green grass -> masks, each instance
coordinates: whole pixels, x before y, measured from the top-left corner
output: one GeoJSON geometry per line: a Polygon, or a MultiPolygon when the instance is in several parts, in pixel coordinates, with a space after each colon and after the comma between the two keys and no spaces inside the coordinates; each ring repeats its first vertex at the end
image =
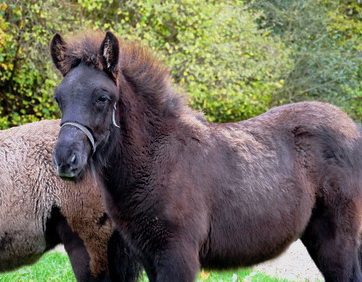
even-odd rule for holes
{"type": "Polygon", "coordinates": [[[2,273],[0,275],[0,282],[32,282],[65,281],[67,282],[76,281],[71,266],[69,259],[67,255],[59,252],[51,252],[46,254],[35,264],[30,266],[26,266],[12,272],[2,273]]]}
{"type": "MultiPolygon", "coordinates": [[[[35,265],[24,267],[12,272],[4,273],[0,274],[0,281],[13,282],[31,282],[66,281],[76,281],[67,255],[59,252],[50,252],[42,257],[35,265]]],[[[229,281],[227,282],[256,281],[261,282],[265,281],[272,282],[285,282],[289,280],[273,278],[261,273],[248,269],[244,269],[239,271],[227,272],[201,272],[197,281],[200,282],[214,282],[229,281]]],[[[149,281],[144,273],[141,281],[144,282],[149,281]]]]}

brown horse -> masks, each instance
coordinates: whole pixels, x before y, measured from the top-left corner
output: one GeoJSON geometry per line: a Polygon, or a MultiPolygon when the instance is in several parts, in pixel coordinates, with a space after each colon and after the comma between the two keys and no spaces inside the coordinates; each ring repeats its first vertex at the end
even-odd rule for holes
{"type": "Polygon", "coordinates": [[[110,31],[104,36],[83,36],[65,41],[58,33],[51,41],[52,59],[65,78],[55,91],[55,98],[62,112],[62,127],[53,155],[59,176],[68,179],[79,179],[90,163],[102,184],[108,212],[122,234],[142,262],[151,281],[193,281],[199,268],[224,269],[251,265],[279,256],[296,238],[300,237],[327,281],[362,281],[361,267],[359,259],[362,222],[362,130],[344,112],[328,104],[313,102],[298,103],[275,108],[262,115],[243,122],[228,124],[212,124],[190,109],[172,85],[168,70],[141,47],[136,44],[120,41],[110,31]]]}
{"type": "Polygon", "coordinates": [[[58,244],[62,243],[69,256],[77,281],[133,281],[137,279],[139,270],[138,264],[133,260],[118,233],[113,228],[110,219],[105,212],[100,190],[89,173],[84,176],[80,182],[66,182],[62,180],[55,174],[52,162],[52,151],[59,132],[59,120],[44,120],[0,131],[0,272],[7,272],[23,266],[35,263],[42,255],[53,248],[58,244]]]}

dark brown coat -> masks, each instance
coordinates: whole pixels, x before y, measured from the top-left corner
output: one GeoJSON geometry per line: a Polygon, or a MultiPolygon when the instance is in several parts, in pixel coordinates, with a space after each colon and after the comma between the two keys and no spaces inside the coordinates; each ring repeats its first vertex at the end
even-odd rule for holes
{"type": "Polygon", "coordinates": [[[249,266],[272,258],[280,254],[297,238],[301,238],[306,247],[327,281],[362,281],[361,262],[362,200],[362,129],[343,112],[332,105],[316,102],[297,103],[276,108],[250,120],[231,124],[210,124],[187,106],[184,99],[172,85],[167,69],[150,55],[144,48],[118,40],[112,33],[108,32],[104,38],[87,36],[65,42],[59,34],[54,37],[51,44],[52,57],[55,64],[65,77],[54,94],[62,113],[62,123],[76,122],[90,129],[99,147],[94,155],[84,132],[69,124],[61,130],[54,152],[54,158],[60,177],[78,179],[85,171],[89,163],[94,164],[103,187],[107,210],[121,232],[140,258],[151,281],[193,281],[199,267],[222,269],[249,266]],[[73,155],[75,162],[68,162],[73,155]]]}

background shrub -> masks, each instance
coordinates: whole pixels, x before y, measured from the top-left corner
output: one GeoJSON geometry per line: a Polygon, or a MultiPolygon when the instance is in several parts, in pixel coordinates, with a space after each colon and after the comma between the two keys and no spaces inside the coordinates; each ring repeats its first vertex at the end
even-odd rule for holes
{"type": "Polygon", "coordinates": [[[330,102],[342,107],[358,121],[362,120],[361,19],[362,1],[292,0],[251,0],[247,1],[233,0],[220,1],[182,0],[124,0],[31,0],[25,1],[11,0],[0,3],[0,129],[41,119],[55,118],[60,115],[52,99],[54,88],[60,81],[59,74],[51,64],[47,44],[55,32],[67,34],[84,29],[96,29],[111,30],[128,39],[136,39],[151,47],[169,67],[176,83],[189,93],[191,106],[204,112],[210,121],[227,122],[245,119],[261,113],[273,106],[303,100],[321,100],[330,102]]]}
{"type": "Polygon", "coordinates": [[[356,119],[361,120],[361,76],[362,56],[361,52],[362,43],[361,39],[362,27],[362,1],[328,0],[259,0],[249,2],[254,8],[264,11],[263,15],[258,21],[260,27],[271,30],[273,36],[277,36],[287,47],[292,49],[290,56],[292,63],[291,70],[284,79],[285,83],[278,90],[273,105],[305,100],[318,100],[330,102],[344,108],[356,119]]]}

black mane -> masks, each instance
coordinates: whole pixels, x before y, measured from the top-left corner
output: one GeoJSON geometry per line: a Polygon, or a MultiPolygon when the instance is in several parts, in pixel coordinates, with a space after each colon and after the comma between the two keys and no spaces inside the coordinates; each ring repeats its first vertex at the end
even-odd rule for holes
{"type": "MultiPolygon", "coordinates": [[[[173,81],[168,68],[161,62],[152,55],[148,48],[144,47],[138,41],[125,41],[118,38],[120,44],[118,68],[119,74],[118,82],[122,87],[122,80],[130,84],[137,95],[142,95],[141,101],[147,101],[148,106],[158,109],[157,114],[168,116],[178,116],[184,114],[196,115],[199,119],[203,120],[202,113],[194,112],[188,105],[186,95],[178,88],[173,85],[173,81]]],[[[65,58],[61,63],[61,73],[67,73],[71,69],[77,66],[82,62],[98,69],[103,70],[99,49],[102,43],[104,34],[99,32],[91,32],[83,34],[78,34],[67,38],[67,48],[63,56],[65,58]]]]}

